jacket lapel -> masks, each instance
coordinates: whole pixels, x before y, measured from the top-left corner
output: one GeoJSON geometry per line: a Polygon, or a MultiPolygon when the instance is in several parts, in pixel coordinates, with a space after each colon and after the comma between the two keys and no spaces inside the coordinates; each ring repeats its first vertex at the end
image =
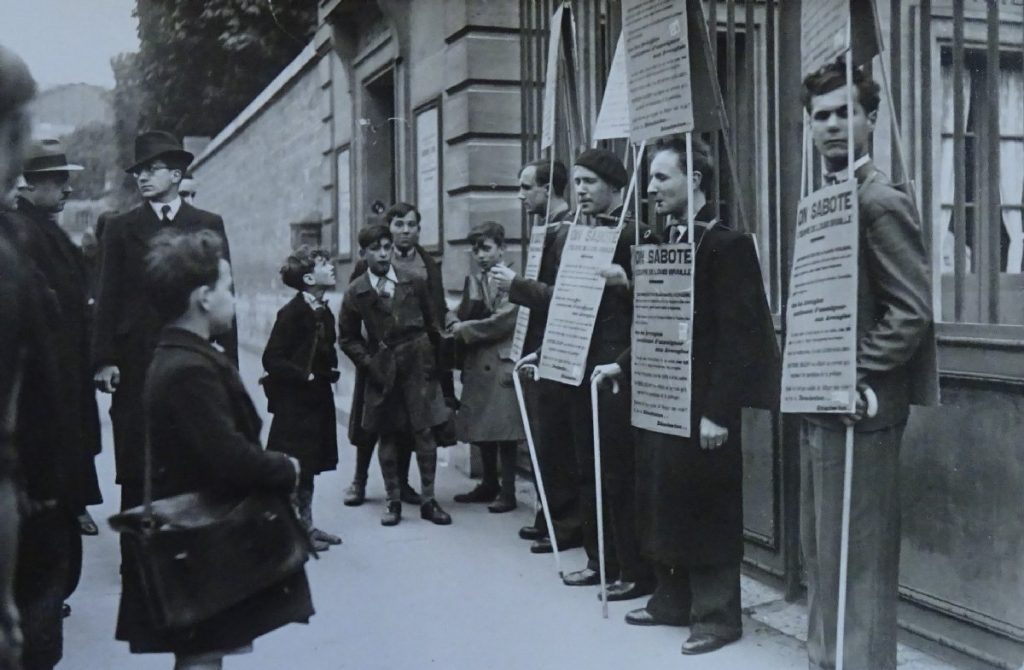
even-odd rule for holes
{"type": "Polygon", "coordinates": [[[158,230],[160,226],[160,222],[152,208],[148,202],[143,202],[131,212],[131,223],[128,227],[127,234],[145,246],[149,240],[158,230]]]}

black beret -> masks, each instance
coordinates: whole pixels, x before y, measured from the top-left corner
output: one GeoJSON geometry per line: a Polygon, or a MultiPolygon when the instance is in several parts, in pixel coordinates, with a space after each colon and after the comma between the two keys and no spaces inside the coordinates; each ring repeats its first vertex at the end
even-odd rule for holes
{"type": "Polygon", "coordinates": [[[592,171],[614,188],[620,189],[627,185],[629,178],[628,173],[619,158],[607,150],[593,148],[585,151],[577,157],[575,164],[586,168],[592,171]]]}

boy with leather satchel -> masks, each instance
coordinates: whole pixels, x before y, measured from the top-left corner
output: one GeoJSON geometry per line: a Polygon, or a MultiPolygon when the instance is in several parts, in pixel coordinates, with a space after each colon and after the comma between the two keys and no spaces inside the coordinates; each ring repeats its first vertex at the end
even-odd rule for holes
{"type": "Polygon", "coordinates": [[[345,292],[339,316],[338,330],[341,349],[364,375],[364,404],[360,419],[363,430],[380,435],[378,454],[387,495],[387,507],[381,519],[382,526],[394,526],[401,520],[401,490],[398,462],[399,441],[404,435],[412,437],[422,484],[421,518],[439,525],[451,524],[451,518],[434,499],[437,444],[431,429],[446,422],[451,414],[440,391],[435,350],[441,336],[426,282],[392,266],[393,236],[388,226],[374,224],[360,230],[358,237],[360,255],[367,263],[368,271],[353,280],[345,292]]]}
{"type": "Polygon", "coordinates": [[[274,415],[266,448],[287,454],[299,460],[302,474],[296,494],[300,518],[310,534],[310,539],[317,552],[342,543],[342,538],[314,527],[312,515],[312,502],[315,474],[337,468],[338,459],[336,415],[332,385],[339,377],[333,315],[324,299],[325,292],[335,285],[334,265],[326,250],[304,245],[288,256],[280,270],[283,283],[298,292],[278,313],[262,358],[263,365],[268,374],[262,381],[268,395],[269,409],[274,415]]]}

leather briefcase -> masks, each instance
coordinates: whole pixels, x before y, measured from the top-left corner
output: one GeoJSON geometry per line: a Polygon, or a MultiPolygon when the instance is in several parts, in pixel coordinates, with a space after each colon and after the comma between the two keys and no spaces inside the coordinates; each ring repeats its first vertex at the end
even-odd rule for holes
{"type": "Polygon", "coordinates": [[[243,498],[219,497],[204,493],[189,493],[154,501],[150,512],[142,505],[111,516],[111,527],[120,534],[138,570],[144,596],[154,622],[159,628],[182,628],[203,622],[264,589],[296,573],[308,558],[308,539],[288,501],[279,494],[254,494],[243,498]]]}
{"type": "Polygon", "coordinates": [[[109,523],[122,537],[133,567],[137,570],[144,598],[154,626],[164,629],[184,628],[203,622],[297,572],[307,560],[312,550],[310,540],[287,496],[267,491],[255,491],[247,495],[207,492],[189,492],[153,501],[153,455],[147,428],[144,449],[143,504],[110,517],[109,523]]]}
{"type": "Polygon", "coordinates": [[[152,620],[160,628],[182,628],[202,622],[295,573],[308,559],[308,537],[301,527],[289,502],[281,494],[262,493],[241,497],[218,496],[207,493],[187,493],[151,502],[150,508],[145,504],[110,517],[110,526],[124,537],[126,550],[133,555],[152,620]]]}

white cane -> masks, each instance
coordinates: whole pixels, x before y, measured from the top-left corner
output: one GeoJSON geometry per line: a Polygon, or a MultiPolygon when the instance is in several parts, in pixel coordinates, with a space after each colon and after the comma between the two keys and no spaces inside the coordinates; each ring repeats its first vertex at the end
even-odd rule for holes
{"type": "Polygon", "coordinates": [[[549,532],[549,536],[559,577],[564,577],[560,561],[560,554],[555,529],[553,525],[538,458],[533,438],[521,382],[519,375],[520,370],[532,370],[533,378],[537,379],[537,366],[524,362],[527,358],[523,358],[514,367],[512,377],[528,447],[535,480],[541,501],[543,515],[549,532]]]}
{"type": "Polygon", "coordinates": [[[847,592],[847,579],[849,556],[849,538],[853,464],[854,426],[846,426],[845,441],[845,456],[842,509],[838,604],[836,639],[836,657],[835,666],[836,670],[843,670],[844,660],[845,627],[847,592]]]}
{"type": "Polygon", "coordinates": [[[598,387],[600,378],[595,377],[591,383],[591,396],[595,482],[596,514],[599,564],[602,610],[604,619],[608,619],[608,604],[607,593],[603,509],[603,494],[601,470],[601,460],[598,397],[598,387]]]}

